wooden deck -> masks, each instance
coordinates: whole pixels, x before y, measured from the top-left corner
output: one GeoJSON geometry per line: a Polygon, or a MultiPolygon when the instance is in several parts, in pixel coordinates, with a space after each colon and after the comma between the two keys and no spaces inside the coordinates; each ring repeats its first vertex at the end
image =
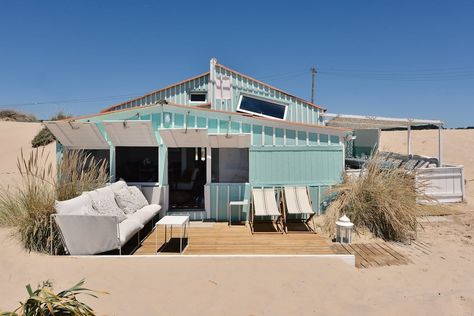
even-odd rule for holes
{"type": "Polygon", "coordinates": [[[367,268],[384,266],[405,265],[412,261],[396,250],[387,243],[385,242],[371,242],[373,243],[359,244],[334,244],[333,247],[336,253],[349,253],[355,255],[356,262],[355,263],[357,268],[367,268]]]}
{"type": "MultiPolygon", "coordinates": [[[[189,233],[189,243],[184,255],[270,255],[290,255],[349,254],[346,252],[341,253],[340,249],[334,248],[325,238],[313,233],[299,233],[301,232],[286,234],[275,233],[255,234],[252,235],[248,226],[238,225],[229,227],[226,223],[199,223],[191,222],[191,227],[189,233]]],[[[158,248],[164,246],[164,230],[161,226],[159,229],[152,232],[145,240],[142,245],[133,255],[147,255],[156,254],[158,248]],[[158,243],[155,241],[158,236],[158,243]]],[[[180,229],[175,227],[173,230],[173,239],[166,248],[160,248],[160,254],[177,254],[179,251],[179,237],[181,233],[180,229]]],[[[271,231],[273,227],[257,226],[256,231],[271,231]]]]}

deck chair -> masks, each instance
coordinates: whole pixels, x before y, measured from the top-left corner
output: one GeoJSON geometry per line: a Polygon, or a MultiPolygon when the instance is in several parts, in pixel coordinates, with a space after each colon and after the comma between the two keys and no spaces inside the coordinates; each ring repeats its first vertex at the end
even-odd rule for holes
{"type": "Polygon", "coordinates": [[[276,225],[278,233],[284,233],[281,227],[283,224],[282,219],[282,215],[279,209],[276,198],[274,188],[252,188],[252,192],[251,215],[250,222],[251,230],[252,234],[255,233],[254,226],[255,220],[255,216],[269,216],[273,219],[272,221],[276,225]]]}
{"type": "Polygon", "coordinates": [[[290,215],[301,215],[303,218],[301,220],[306,226],[310,232],[315,232],[313,228],[307,224],[311,221],[314,228],[314,222],[313,218],[315,214],[312,205],[307,187],[284,187],[282,191],[283,191],[283,213],[286,232],[288,233],[288,226],[287,224],[289,220],[288,217],[290,215]]]}

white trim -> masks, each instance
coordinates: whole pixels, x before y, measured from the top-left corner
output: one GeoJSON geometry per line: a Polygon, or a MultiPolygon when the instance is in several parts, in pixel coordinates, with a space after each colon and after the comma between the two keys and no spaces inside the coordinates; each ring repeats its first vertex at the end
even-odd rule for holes
{"type": "MultiPolygon", "coordinates": [[[[416,125],[429,124],[438,125],[443,124],[443,121],[439,120],[412,119],[406,118],[400,118],[380,117],[374,116],[352,115],[343,114],[325,113],[321,113],[320,116],[325,117],[331,118],[335,118],[339,117],[341,118],[364,119],[377,120],[382,121],[397,122],[407,124],[416,125]]],[[[399,127],[406,127],[406,125],[403,125],[399,127]]]]}
{"type": "Polygon", "coordinates": [[[238,104],[236,110],[236,112],[241,112],[263,117],[274,119],[282,120],[286,120],[289,104],[284,102],[278,101],[271,99],[255,95],[246,93],[240,93],[238,104]],[[252,98],[260,100],[266,102],[273,103],[278,105],[285,106],[284,114],[283,118],[280,118],[268,115],[261,114],[259,113],[246,110],[240,108],[243,96],[250,98],[252,98]]]}
{"type": "Polygon", "coordinates": [[[206,91],[188,91],[187,96],[188,94],[189,104],[194,104],[198,105],[200,104],[204,104],[208,103],[208,92],[206,91]],[[205,95],[205,100],[203,101],[192,101],[190,96],[194,94],[205,95]]]}

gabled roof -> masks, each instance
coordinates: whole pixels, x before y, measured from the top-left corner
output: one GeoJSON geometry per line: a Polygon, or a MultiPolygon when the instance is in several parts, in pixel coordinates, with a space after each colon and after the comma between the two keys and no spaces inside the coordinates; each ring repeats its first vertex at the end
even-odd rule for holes
{"type": "MultiPolygon", "coordinates": [[[[250,76],[241,73],[221,64],[216,64],[216,66],[226,70],[233,73],[238,76],[251,80],[263,86],[274,90],[293,98],[298,101],[310,106],[317,108],[323,111],[326,111],[326,109],[320,106],[305,100],[294,95],[272,86],[250,76]]],[[[114,110],[127,103],[142,99],[152,95],[174,87],[194,80],[208,75],[211,73],[208,71],[201,74],[178,82],[167,86],[163,88],[156,90],[146,94],[123,102],[110,106],[105,109],[101,111],[101,113],[108,112],[114,110]]]]}
{"type": "Polygon", "coordinates": [[[119,107],[127,103],[144,98],[163,91],[176,86],[180,85],[205,76],[209,75],[209,71],[206,72],[198,75],[178,82],[164,87],[165,88],[158,89],[146,94],[126,101],[110,106],[105,109],[101,110],[101,113],[103,113],[115,110],[119,107]]]}

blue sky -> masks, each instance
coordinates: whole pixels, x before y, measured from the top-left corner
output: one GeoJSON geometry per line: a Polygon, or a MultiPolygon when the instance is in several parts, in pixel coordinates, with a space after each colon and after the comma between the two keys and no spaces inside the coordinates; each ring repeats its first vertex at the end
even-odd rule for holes
{"type": "Polygon", "coordinates": [[[449,127],[474,125],[474,1],[298,1],[270,2],[250,1],[187,2],[179,1],[17,1],[3,0],[0,5],[0,107],[19,109],[45,118],[60,110],[76,115],[94,113],[108,106],[208,70],[210,57],[216,57],[223,64],[306,99],[310,98],[311,79],[309,68],[314,65],[319,71],[316,82],[316,102],[336,113],[443,119],[449,127]]]}

